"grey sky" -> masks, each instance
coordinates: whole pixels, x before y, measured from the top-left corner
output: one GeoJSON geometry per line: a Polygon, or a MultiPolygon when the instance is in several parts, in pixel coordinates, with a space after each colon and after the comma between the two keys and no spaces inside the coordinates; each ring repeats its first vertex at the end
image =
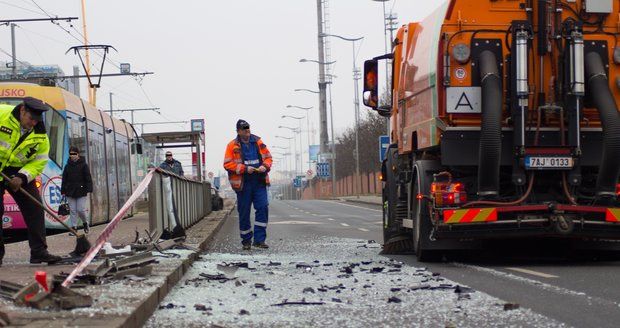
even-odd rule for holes
{"type": "MultiPolygon", "coordinates": [[[[162,107],[162,116],[152,113],[136,113],[136,122],[179,121],[201,118],[206,119],[207,156],[207,170],[220,172],[226,143],[234,137],[236,120],[241,117],[251,123],[253,133],[261,136],[268,145],[288,146],[283,140],[274,138],[276,134],[290,135],[289,130],[277,129],[278,125],[296,126],[297,121],[280,119],[282,114],[303,115],[304,111],[286,110],[288,104],[315,107],[310,113],[315,137],[314,143],[318,143],[318,95],[294,92],[295,88],[317,89],[318,66],[314,63],[298,63],[300,58],[317,59],[316,0],[273,0],[269,1],[239,0],[213,1],[112,0],[100,1],[87,0],[87,20],[89,37],[91,44],[111,44],[119,51],[110,55],[114,62],[130,62],[134,71],[154,71],[155,75],[145,77],[140,86],[134,79],[126,77],[104,79],[98,94],[98,107],[109,109],[109,91],[114,93],[114,108],[162,107]]],[[[363,60],[384,53],[382,3],[369,0],[330,0],[331,33],[349,37],[364,36],[357,62],[360,66],[363,60]]],[[[62,29],[49,23],[24,23],[17,30],[17,58],[35,64],[58,64],[70,75],[72,66],[80,64],[76,56],[64,54],[67,48],[80,43],[62,29]]],[[[337,61],[332,73],[337,76],[333,85],[334,126],[337,134],[354,123],[351,42],[331,39],[331,59],[337,61]]],[[[393,0],[386,3],[387,10],[394,9],[400,24],[421,19],[441,4],[444,0],[393,0]]],[[[1,19],[45,17],[32,0],[0,0],[1,19]]],[[[35,0],[38,5],[53,16],[81,16],[80,0],[35,0]]],[[[9,53],[11,49],[9,27],[1,27],[0,32],[0,48],[9,53]]],[[[146,126],[145,132],[189,129],[189,125],[146,126]]],[[[77,31],[64,22],[59,24],[80,38],[82,19],[73,23],[77,31]]],[[[177,149],[177,158],[188,164],[190,156],[177,149]]],[[[106,62],[105,73],[118,72],[117,68],[106,62]]],[[[0,52],[0,60],[10,60],[9,56],[0,52]]],[[[92,56],[94,65],[100,63],[100,57],[92,56]]],[[[362,105],[360,110],[364,115],[367,109],[362,105]]]]}

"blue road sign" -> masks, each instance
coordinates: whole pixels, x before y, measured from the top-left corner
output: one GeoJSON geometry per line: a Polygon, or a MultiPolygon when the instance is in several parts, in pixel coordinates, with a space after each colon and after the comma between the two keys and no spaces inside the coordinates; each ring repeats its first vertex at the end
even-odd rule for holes
{"type": "Polygon", "coordinates": [[[297,177],[293,179],[293,187],[298,188],[302,187],[301,186],[301,179],[298,177],[297,177]]]}
{"type": "Polygon", "coordinates": [[[317,176],[323,178],[329,178],[330,176],[330,163],[326,162],[321,162],[323,163],[317,163],[317,176]]]}
{"type": "Polygon", "coordinates": [[[383,135],[379,137],[379,152],[380,162],[383,162],[385,159],[387,150],[390,144],[389,136],[385,135],[383,135]]]}

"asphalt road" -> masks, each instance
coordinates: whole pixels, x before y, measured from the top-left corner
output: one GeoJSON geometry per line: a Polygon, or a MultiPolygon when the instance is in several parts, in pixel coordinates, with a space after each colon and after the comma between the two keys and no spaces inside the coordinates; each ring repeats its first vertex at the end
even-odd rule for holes
{"type": "Polygon", "coordinates": [[[412,255],[383,256],[379,254],[381,249],[370,241],[382,243],[381,210],[379,206],[348,202],[318,201],[275,201],[271,202],[267,244],[273,246],[268,250],[241,251],[236,212],[225,224],[202,261],[186,277],[186,285],[175,289],[163,304],[170,302],[166,308],[159,310],[149,322],[148,327],[173,326],[181,319],[189,327],[200,321],[225,326],[385,326],[500,327],[510,326],[525,327],[620,327],[620,262],[616,253],[615,259],[595,253],[588,257],[576,260],[556,242],[544,243],[528,241],[493,244],[488,252],[473,251],[463,254],[452,254],[439,263],[421,263],[412,255]],[[216,274],[221,264],[245,260],[256,268],[251,272],[243,271],[237,290],[219,282],[206,282],[199,274],[211,270],[216,274]],[[256,304],[277,303],[285,298],[295,299],[302,297],[327,301],[320,310],[324,317],[299,307],[276,312],[273,306],[261,307],[256,304]],[[477,292],[466,301],[454,297],[454,291],[422,293],[410,286],[426,282],[468,286],[477,292]],[[337,284],[341,283],[348,287],[340,294],[302,294],[301,289],[307,286],[318,287],[317,282],[337,284]],[[368,269],[378,265],[389,268],[391,263],[403,263],[402,272],[390,273],[386,276],[365,275],[368,269]],[[319,259],[320,263],[309,272],[299,272],[294,263],[319,259]],[[364,263],[364,259],[373,263],[353,268],[353,276],[347,277],[337,270],[353,263],[364,263]],[[252,298],[242,297],[251,292],[255,282],[266,283],[267,287],[252,298]],[[192,308],[198,302],[204,302],[208,309],[198,319],[192,308]],[[397,306],[385,302],[390,295],[396,295],[404,301],[397,306]],[[521,311],[504,311],[501,304],[520,304],[521,311]],[[279,261],[283,264],[272,272],[270,261],[279,261]],[[218,295],[215,301],[211,297],[194,299],[192,295],[218,295]],[[357,288],[364,282],[373,286],[371,290],[357,288]],[[332,295],[343,302],[336,305],[329,300],[332,295]],[[247,310],[251,315],[238,315],[240,310],[247,310]],[[360,316],[377,320],[357,321],[360,316]],[[334,266],[320,267],[325,262],[332,262],[334,266]],[[394,285],[402,290],[391,294],[394,285]],[[196,287],[188,290],[188,282],[196,287]],[[336,317],[346,321],[332,321],[336,317]]]}
{"type": "MultiPolygon", "coordinates": [[[[498,244],[493,253],[454,256],[441,263],[419,263],[414,255],[390,256],[414,267],[426,267],[431,271],[440,273],[444,277],[509,302],[517,303],[538,313],[574,327],[620,327],[620,283],[617,279],[620,275],[620,262],[617,256],[598,258],[597,253],[591,253],[591,257],[579,260],[555,254],[563,252],[553,247],[563,247],[553,242],[546,244],[533,244],[529,241],[498,244]],[[514,249],[525,249],[520,252],[514,249]]],[[[286,201],[273,203],[270,209],[272,222],[269,229],[271,237],[303,235],[308,233],[338,237],[372,239],[382,243],[381,220],[381,210],[379,206],[337,201],[286,201]]]]}

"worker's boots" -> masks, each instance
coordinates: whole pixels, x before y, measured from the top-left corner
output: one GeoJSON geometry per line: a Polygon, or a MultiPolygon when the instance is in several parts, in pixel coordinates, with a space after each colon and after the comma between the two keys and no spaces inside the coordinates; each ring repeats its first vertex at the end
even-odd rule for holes
{"type": "Polygon", "coordinates": [[[243,250],[251,250],[251,240],[246,240],[242,241],[242,246],[243,250]]]}
{"type": "Polygon", "coordinates": [[[30,263],[33,264],[38,264],[42,263],[53,264],[58,262],[62,260],[63,259],[59,256],[53,255],[46,251],[45,251],[38,254],[31,254],[30,263]]]}
{"type": "Polygon", "coordinates": [[[252,245],[257,248],[268,249],[269,247],[266,243],[262,242],[256,242],[252,245]]]}

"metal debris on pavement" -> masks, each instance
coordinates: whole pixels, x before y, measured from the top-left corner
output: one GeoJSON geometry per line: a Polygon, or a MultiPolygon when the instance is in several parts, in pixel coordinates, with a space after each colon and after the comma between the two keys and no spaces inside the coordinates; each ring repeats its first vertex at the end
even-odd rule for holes
{"type": "Polygon", "coordinates": [[[322,302],[308,302],[304,300],[300,301],[285,301],[280,303],[274,304],[271,305],[274,306],[279,306],[298,305],[323,305],[326,303],[322,302]]]}
{"type": "Polygon", "coordinates": [[[403,301],[400,298],[393,296],[388,299],[388,303],[400,303],[403,301]]]}
{"type": "Polygon", "coordinates": [[[516,310],[520,308],[520,305],[517,303],[505,303],[503,307],[504,311],[507,311],[516,310]]]}
{"type": "Polygon", "coordinates": [[[210,281],[215,280],[223,283],[231,280],[235,280],[237,278],[229,278],[224,274],[211,274],[202,273],[198,274],[202,277],[203,277],[210,281]]]}
{"type": "Polygon", "coordinates": [[[210,311],[213,309],[210,307],[205,306],[207,305],[201,304],[195,304],[194,306],[195,310],[200,311],[210,311]]]}

